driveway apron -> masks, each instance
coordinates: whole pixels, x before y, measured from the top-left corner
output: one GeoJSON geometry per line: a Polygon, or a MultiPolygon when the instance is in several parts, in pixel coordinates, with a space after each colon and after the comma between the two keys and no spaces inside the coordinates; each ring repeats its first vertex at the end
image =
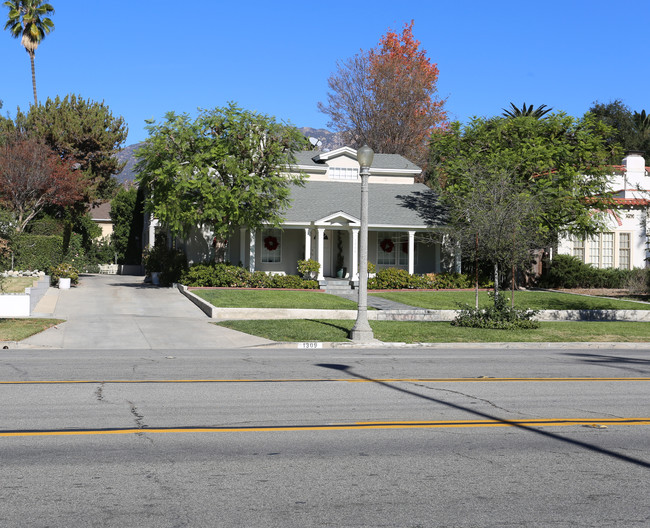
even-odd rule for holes
{"type": "Polygon", "coordinates": [[[165,288],[144,284],[143,277],[116,275],[83,275],[78,286],[65,290],[50,289],[36,307],[34,316],[60,318],[65,322],[21,342],[23,346],[36,347],[78,349],[200,349],[249,347],[272,343],[266,340],[214,325],[204,313],[174,288],[165,288]]]}

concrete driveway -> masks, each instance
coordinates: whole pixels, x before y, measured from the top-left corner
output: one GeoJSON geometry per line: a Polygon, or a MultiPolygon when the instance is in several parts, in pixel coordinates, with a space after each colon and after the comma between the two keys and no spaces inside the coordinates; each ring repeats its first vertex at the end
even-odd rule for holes
{"type": "Polygon", "coordinates": [[[206,315],[174,288],[163,288],[144,284],[143,277],[114,275],[83,275],[79,285],[68,290],[50,288],[36,307],[33,316],[66,319],[65,323],[22,341],[20,346],[74,349],[197,349],[249,347],[272,343],[266,340],[213,325],[206,315]]]}

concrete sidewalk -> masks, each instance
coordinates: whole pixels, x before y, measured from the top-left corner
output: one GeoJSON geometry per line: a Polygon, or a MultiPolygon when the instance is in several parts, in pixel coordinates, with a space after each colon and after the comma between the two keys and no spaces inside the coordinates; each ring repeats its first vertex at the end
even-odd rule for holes
{"type": "Polygon", "coordinates": [[[22,341],[17,346],[25,348],[106,349],[183,349],[238,348],[263,345],[273,343],[267,340],[214,325],[201,310],[190,302],[175,288],[161,288],[144,284],[143,277],[115,275],[83,275],[79,285],[68,290],[49,289],[35,308],[32,317],[52,317],[66,320],[66,322],[22,341]]]}

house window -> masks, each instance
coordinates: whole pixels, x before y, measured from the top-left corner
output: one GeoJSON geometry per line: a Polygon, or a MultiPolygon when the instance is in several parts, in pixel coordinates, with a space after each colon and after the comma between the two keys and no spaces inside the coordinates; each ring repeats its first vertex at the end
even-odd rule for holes
{"type": "Polygon", "coordinates": [[[574,237],[573,242],[573,256],[582,262],[586,261],[585,260],[585,239],[583,238],[574,237]]]}
{"type": "MultiPolygon", "coordinates": [[[[407,268],[409,263],[408,244],[408,236],[402,235],[398,233],[379,232],[377,239],[378,243],[377,252],[377,264],[388,267],[394,267],[407,268]]],[[[414,262],[417,262],[417,244],[414,244],[415,251],[414,258],[414,262]]]]}
{"type": "MultiPolygon", "coordinates": [[[[612,268],[616,267],[624,269],[630,269],[631,265],[631,237],[630,233],[622,233],[606,232],[594,236],[587,241],[589,259],[588,263],[598,268],[612,268]]],[[[576,246],[574,241],[574,256],[579,257],[576,246]]]]}
{"type": "Polygon", "coordinates": [[[608,232],[610,233],[604,233],[601,235],[602,243],[602,261],[599,267],[606,268],[613,268],[614,246],[614,233],[608,232]]]}
{"type": "Polygon", "coordinates": [[[358,178],[358,169],[354,168],[336,167],[329,167],[328,172],[329,179],[334,180],[341,180],[356,181],[358,178]]]}
{"type": "Polygon", "coordinates": [[[622,269],[630,269],[631,260],[630,243],[630,233],[619,233],[619,256],[618,267],[622,269]]]}
{"type": "Polygon", "coordinates": [[[597,234],[596,236],[589,239],[589,263],[596,267],[600,267],[600,259],[601,251],[600,238],[597,234]]]}
{"type": "Polygon", "coordinates": [[[277,263],[281,262],[282,235],[282,231],[278,229],[266,229],[262,231],[262,263],[277,263]]]}

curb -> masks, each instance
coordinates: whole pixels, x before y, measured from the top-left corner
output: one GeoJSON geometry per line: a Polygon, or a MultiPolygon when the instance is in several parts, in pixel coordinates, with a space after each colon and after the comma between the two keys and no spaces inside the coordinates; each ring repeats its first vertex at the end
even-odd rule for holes
{"type": "MultiPolygon", "coordinates": [[[[357,316],[357,310],[284,309],[260,308],[224,308],[216,307],[189,291],[188,287],[180,284],[176,284],[177,289],[202,310],[210,318],[220,320],[253,320],[306,319],[331,319],[354,320],[357,316]]],[[[535,319],[541,321],[593,321],[650,322],[650,310],[541,310],[535,319]]],[[[439,310],[413,309],[411,310],[371,310],[367,312],[368,320],[387,321],[449,322],[457,315],[457,310],[439,310]]]]}

